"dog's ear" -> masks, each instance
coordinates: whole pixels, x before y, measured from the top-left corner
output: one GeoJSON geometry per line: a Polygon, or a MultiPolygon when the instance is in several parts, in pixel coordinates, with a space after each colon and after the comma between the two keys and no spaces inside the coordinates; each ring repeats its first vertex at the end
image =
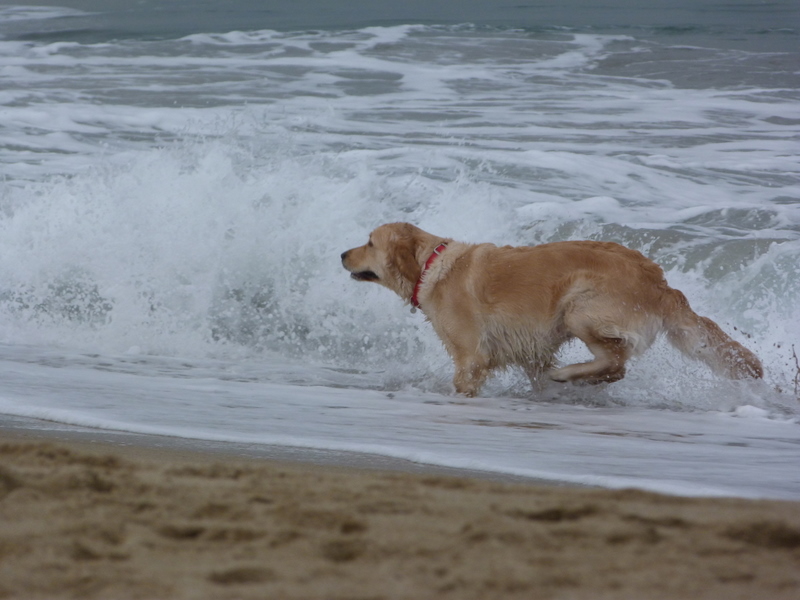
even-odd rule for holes
{"type": "Polygon", "coordinates": [[[395,263],[400,275],[402,279],[414,285],[420,277],[421,269],[416,256],[418,243],[418,239],[410,226],[400,231],[395,240],[395,263]]]}
{"type": "Polygon", "coordinates": [[[397,267],[403,279],[412,283],[416,283],[420,276],[421,270],[413,250],[406,247],[404,247],[398,250],[397,258],[397,267]]]}

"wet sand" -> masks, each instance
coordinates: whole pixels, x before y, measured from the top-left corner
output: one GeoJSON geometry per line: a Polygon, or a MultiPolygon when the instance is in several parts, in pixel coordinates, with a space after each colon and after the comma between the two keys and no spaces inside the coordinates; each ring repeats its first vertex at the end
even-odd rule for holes
{"type": "Polygon", "coordinates": [[[458,477],[422,467],[414,474],[393,466],[317,462],[248,455],[194,446],[117,437],[98,432],[56,432],[6,424],[0,427],[0,598],[203,599],[557,598],[800,599],[800,503],[735,499],[690,499],[629,490],[615,491],[458,477]]]}

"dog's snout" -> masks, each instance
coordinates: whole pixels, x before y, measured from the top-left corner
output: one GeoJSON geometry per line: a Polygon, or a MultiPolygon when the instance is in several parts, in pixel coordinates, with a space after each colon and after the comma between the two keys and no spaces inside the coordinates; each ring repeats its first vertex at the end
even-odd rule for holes
{"type": "Polygon", "coordinates": [[[350,251],[348,250],[341,254],[341,259],[343,263],[346,259],[350,251]]]}

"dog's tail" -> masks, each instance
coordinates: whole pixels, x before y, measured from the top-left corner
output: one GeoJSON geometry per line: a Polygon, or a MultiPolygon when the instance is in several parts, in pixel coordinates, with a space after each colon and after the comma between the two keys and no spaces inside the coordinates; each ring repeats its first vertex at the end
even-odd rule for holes
{"type": "Polygon", "coordinates": [[[697,315],[691,308],[685,296],[679,291],[670,288],[665,298],[663,318],[665,331],[670,342],[686,355],[704,362],[716,373],[734,379],[763,378],[763,367],[756,355],[731,338],[711,319],[697,315]]]}

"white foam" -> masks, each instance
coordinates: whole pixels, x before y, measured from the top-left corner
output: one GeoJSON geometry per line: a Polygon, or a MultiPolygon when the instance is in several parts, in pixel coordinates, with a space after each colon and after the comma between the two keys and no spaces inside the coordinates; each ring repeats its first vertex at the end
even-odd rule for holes
{"type": "Polygon", "coordinates": [[[71,17],[85,15],[89,13],[75,9],[65,7],[49,6],[2,6],[0,9],[0,20],[7,21],[16,21],[47,20],[57,18],[71,17]]]}
{"type": "MultiPolygon", "coordinates": [[[[536,36],[524,32],[405,26],[334,32],[230,32],[154,42],[64,43],[0,42],[0,165],[0,341],[12,345],[4,364],[13,371],[25,344],[37,345],[30,362],[47,364],[47,347],[144,361],[137,378],[92,379],[81,362],[67,366],[59,388],[78,390],[67,405],[34,384],[47,370],[31,374],[13,395],[3,381],[4,411],[84,424],[189,436],[365,449],[432,462],[616,485],[637,481],[651,489],[700,490],[699,476],[679,472],[643,483],[646,469],[661,473],[658,461],[627,464],[632,455],[694,446],[660,445],[669,428],[689,437],[694,422],[722,412],[735,433],[714,432],[730,443],[797,414],[792,344],[800,337],[800,213],[797,146],[792,139],[798,104],[784,88],[683,89],[664,80],[603,75],[603,58],[636,50],[636,40],[610,36],[536,36]],[[500,374],[485,387],[490,406],[476,405],[496,427],[462,424],[449,400],[452,365],[429,326],[387,290],[351,281],[339,263],[340,252],[361,243],[379,222],[406,220],[461,241],[524,244],[579,238],[608,239],[628,244],[663,263],[670,283],[686,293],[696,311],[713,318],[764,360],[766,383],[722,382],[660,342],[632,366],[626,379],[605,389],[548,391],[547,419],[568,431],[567,437],[541,435],[565,456],[565,466],[531,446],[532,457],[516,462],[532,431],[507,425],[527,409],[528,384],[519,373],[500,374]],[[258,404],[258,422],[299,422],[328,402],[362,410],[352,427],[368,432],[381,410],[399,411],[406,426],[421,428],[420,439],[386,431],[350,444],[346,422],[325,410],[325,436],[310,426],[285,435],[252,433],[247,417],[217,428],[229,415],[223,406],[200,412],[194,425],[181,425],[182,406],[193,403],[195,389],[247,402],[229,374],[251,359],[246,379],[258,381],[260,394],[303,407],[278,416],[258,404]],[[194,389],[158,377],[168,367],[148,363],[155,356],[226,363],[194,389]],[[594,445],[613,436],[581,428],[577,415],[586,405],[609,432],[641,445],[594,445]],[[578,470],[578,457],[602,447],[609,461],[592,472],[578,470]],[[144,404],[120,391],[126,385],[167,398],[169,406],[144,404]],[[445,453],[430,445],[442,436],[451,445],[445,453]],[[616,406],[635,413],[617,422],[616,406]],[[402,394],[402,401],[386,402],[387,391],[402,394]]],[[[758,495],[761,440],[753,454],[710,444],[704,460],[722,460],[728,475],[713,475],[707,486],[713,492],[758,495]],[[739,461],[747,467],[746,481],[738,486],[731,472],[739,461]]],[[[584,360],[585,350],[576,345],[564,349],[563,360],[584,360]]],[[[770,495],[786,492],[766,482],[770,495]]],[[[778,461],[785,448],[766,453],[778,461]]]]}
{"type": "MultiPolygon", "coordinates": [[[[758,417],[720,420],[714,414],[680,413],[629,408],[617,409],[531,403],[499,398],[455,401],[433,393],[403,392],[388,394],[379,391],[281,382],[274,372],[268,380],[241,377],[242,362],[162,361],[156,359],[66,356],[50,352],[45,361],[30,350],[23,362],[16,350],[0,346],[0,369],[5,387],[0,395],[0,412],[98,428],[208,440],[258,444],[273,444],[372,453],[419,462],[610,487],[634,487],[684,495],[765,497],[800,499],[800,484],[791,474],[797,463],[800,431],[797,425],[758,417]]],[[[245,363],[256,374],[260,369],[245,363]]],[[[738,412],[754,413],[753,407],[738,412]]]]}
{"type": "Polygon", "coordinates": [[[736,408],[733,412],[734,415],[741,418],[747,418],[764,419],[770,416],[769,412],[761,408],[750,405],[744,405],[736,408]]]}

